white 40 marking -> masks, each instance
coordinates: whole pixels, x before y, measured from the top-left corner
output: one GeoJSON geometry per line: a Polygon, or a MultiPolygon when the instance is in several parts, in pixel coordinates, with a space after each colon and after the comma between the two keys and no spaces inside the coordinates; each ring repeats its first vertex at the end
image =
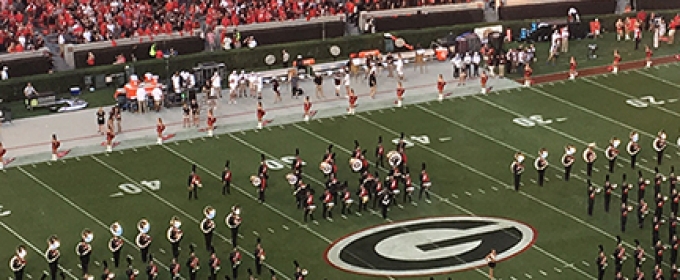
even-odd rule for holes
{"type": "Polygon", "coordinates": [[[414,135],[407,137],[407,139],[402,140],[398,138],[392,139],[392,143],[396,145],[401,141],[402,141],[406,144],[405,145],[406,148],[410,148],[414,146],[415,145],[414,141],[415,142],[425,145],[430,144],[430,140],[428,136],[426,135],[414,135]]]}
{"type": "MultiPolygon", "coordinates": [[[[123,183],[118,186],[119,190],[121,190],[123,193],[131,195],[140,194],[143,190],[142,188],[134,184],[128,183],[123,183]]],[[[161,188],[161,182],[158,180],[153,180],[151,181],[141,181],[140,184],[142,186],[150,191],[159,191],[161,188]]]]}
{"type": "Polygon", "coordinates": [[[678,99],[661,100],[657,101],[654,96],[643,96],[639,98],[627,99],[626,102],[629,105],[638,108],[646,108],[650,106],[651,105],[663,105],[668,102],[669,103],[676,102],[677,100],[678,99]]]}
{"type": "Polygon", "coordinates": [[[554,122],[561,122],[566,120],[566,118],[544,119],[543,115],[530,115],[532,116],[515,118],[514,117],[513,122],[516,124],[526,128],[531,128],[531,127],[547,125],[551,124],[554,122]]]}
{"type": "MultiPolygon", "coordinates": [[[[296,158],[295,156],[284,156],[279,159],[280,160],[273,159],[269,159],[265,160],[265,164],[266,164],[268,168],[275,171],[284,169],[286,165],[292,165],[296,158]]],[[[302,165],[304,166],[307,164],[303,160],[302,165]]]]}

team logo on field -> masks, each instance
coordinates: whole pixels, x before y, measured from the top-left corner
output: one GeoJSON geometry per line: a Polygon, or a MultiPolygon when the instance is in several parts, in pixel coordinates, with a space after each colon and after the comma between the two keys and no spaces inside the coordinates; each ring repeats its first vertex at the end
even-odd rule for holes
{"type": "Polygon", "coordinates": [[[376,276],[388,276],[397,277],[430,275],[448,273],[466,270],[486,265],[485,256],[494,248],[497,252],[497,261],[508,259],[524,251],[534,243],[536,236],[535,230],[524,223],[500,218],[486,217],[434,217],[393,223],[370,228],[351,234],[336,241],[327,249],[325,257],[327,262],[337,268],[348,272],[376,276]]]}

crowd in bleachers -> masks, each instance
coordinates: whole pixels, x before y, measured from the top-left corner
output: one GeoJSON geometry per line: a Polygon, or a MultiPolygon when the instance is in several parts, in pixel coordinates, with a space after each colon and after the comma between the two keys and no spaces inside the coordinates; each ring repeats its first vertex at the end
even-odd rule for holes
{"type": "Polygon", "coordinates": [[[138,36],[152,36],[158,34],[174,32],[185,32],[199,28],[212,31],[218,25],[228,26],[241,25],[261,22],[282,21],[294,19],[311,19],[316,17],[340,14],[355,14],[360,10],[379,10],[415,6],[445,4],[470,0],[369,0],[360,4],[358,0],[350,1],[326,0],[315,1],[307,0],[143,0],[123,1],[119,0],[0,0],[0,52],[19,52],[41,48],[44,43],[43,35],[56,34],[55,43],[82,43],[138,36]]]}

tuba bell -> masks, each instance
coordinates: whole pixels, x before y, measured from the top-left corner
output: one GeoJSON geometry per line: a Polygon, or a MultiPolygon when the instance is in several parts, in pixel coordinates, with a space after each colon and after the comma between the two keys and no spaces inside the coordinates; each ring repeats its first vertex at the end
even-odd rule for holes
{"type": "Polygon", "coordinates": [[[147,219],[142,219],[138,222],[137,227],[139,232],[145,234],[149,232],[150,228],[150,224],[147,219]]]}
{"type": "Polygon", "coordinates": [[[57,236],[53,235],[49,237],[47,241],[48,245],[48,249],[45,253],[46,260],[50,263],[52,263],[58,259],[60,255],[60,253],[58,250],[60,246],[60,242],[57,236]],[[51,251],[56,251],[56,252],[51,254],[51,251]]]}
{"type": "Polygon", "coordinates": [[[114,222],[110,227],[110,232],[111,232],[113,236],[118,237],[122,236],[123,230],[122,226],[118,223],[120,222],[114,222]]]}
{"type": "Polygon", "coordinates": [[[350,166],[353,172],[359,172],[364,168],[362,160],[355,158],[351,158],[349,161],[350,166]]]}
{"type": "Polygon", "coordinates": [[[298,177],[292,173],[288,173],[286,176],[286,179],[290,185],[294,185],[297,184],[298,181],[298,177]]]}
{"type": "Polygon", "coordinates": [[[19,245],[16,250],[16,254],[11,258],[9,264],[10,268],[13,272],[17,272],[23,270],[26,264],[25,258],[26,254],[26,251],[23,245],[19,245]]]}
{"type": "Polygon", "coordinates": [[[329,163],[325,161],[320,163],[320,167],[319,167],[322,172],[327,175],[331,173],[332,171],[332,165],[329,163]]]}
{"type": "Polygon", "coordinates": [[[89,243],[93,241],[94,235],[92,231],[88,229],[84,229],[81,235],[84,242],[89,243]]]}
{"type": "Polygon", "coordinates": [[[211,219],[212,221],[216,215],[216,210],[211,206],[206,206],[203,211],[204,215],[207,219],[211,219]]]}
{"type": "Polygon", "coordinates": [[[391,151],[387,153],[387,158],[390,165],[390,166],[395,167],[399,166],[402,162],[402,157],[400,153],[396,151],[391,151]]]}
{"type": "Polygon", "coordinates": [[[261,179],[257,176],[254,175],[250,177],[251,184],[255,187],[259,187],[261,183],[261,179]]]}

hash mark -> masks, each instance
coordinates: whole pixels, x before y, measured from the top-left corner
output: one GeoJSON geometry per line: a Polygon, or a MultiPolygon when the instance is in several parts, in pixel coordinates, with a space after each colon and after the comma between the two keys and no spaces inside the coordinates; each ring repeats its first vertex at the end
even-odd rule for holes
{"type": "Polygon", "coordinates": [[[451,196],[457,199],[459,197],[457,195],[452,193],[451,196]]]}
{"type": "Polygon", "coordinates": [[[532,279],[532,276],[530,274],[526,273],[525,272],[525,276],[530,279],[532,279]]]}
{"type": "Polygon", "coordinates": [[[334,117],[329,117],[330,122],[331,121],[335,121],[334,117]]]}
{"type": "Polygon", "coordinates": [[[272,129],[271,128],[267,126],[267,127],[264,128],[268,130],[268,131],[272,131],[272,129]]]}
{"type": "Polygon", "coordinates": [[[160,248],[159,247],[159,252],[163,254],[166,254],[166,251],[164,249],[160,248]]]}
{"type": "Polygon", "coordinates": [[[38,167],[34,164],[32,164],[33,169],[34,168],[36,168],[38,167]]]}
{"type": "Polygon", "coordinates": [[[411,204],[416,207],[419,205],[414,201],[412,201],[411,204]]]}
{"type": "Polygon", "coordinates": [[[256,236],[259,236],[259,233],[256,231],[251,232],[256,236]]]}
{"type": "Polygon", "coordinates": [[[30,279],[32,279],[33,278],[31,274],[27,274],[27,278],[30,279]]]}
{"type": "Polygon", "coordinates": [[[382,110],[378,110],[379,113],[383,113],[385,112],[381,109],[382,110]]]}
{"type": "Polygon", "coordinates": [[[530,179],[530,182],[534,184],[538,183],[535,181],[537,180],[532,179],[530,179]]]}
{"type": "Polygon", "coordinates": [[[194,142],[190,139],[187,139],[188,144],[189,143],[193,143],[194,142]]]}
{"type": "Polygon", "coordinates": [[[75,159],[76,161],[80,161],[80,158],[79,157],[75,157],[75,159]]]}
{"type": "Polygon", "coordinates": [[[315,225],[319,225],[318,221],[314,220],[312,221],[315,225]]]}
{"type": "Polygon", "coordinates": [[[554,267],[554,270],[559,273],[560,273],[563,271],[557,267],[554,267]]]}
{"type": "Polygon", "coordinates": [[[317,119],[317,120],[319,123],[323,123],[323,121],[321,119],[317,119]]]}
{"type": "Polygon", "coordinates": [[[582,261],[582,264],[588,267],[591,265],[587,262],[586,261],[582,261]]]}
{"type": "Polygon", "coordinates": [[[396,206],[401,209],[404,209],[403,205],[399,204],[396,206]]]}
{"type": "Polygon", "coordinates": [[[495,191],[499,191],[497,190],[499,189],[493,186],[490,188],[495,191]]]}
{"type": "Polygon", "coordinates": [[[539,270],[539,273],[543,275],[543,276],[547,276],[547,273],[545,271],[541,270],[539,270]]]}
{"type": "Polygon", "coordinates": [[[242,234],[238,234],[238,236],[240,239],[244,239],[244,236],[242,234]]]}
{"type": "Polygon", "coordinates": [[[136,152],[139,151],[135,148],[131,149],[134,151],[132,152],[136,152]]]}
{"type": "Polygon", "coordinates": [[[479,192],[483,194],[485,194],[485,191],[481,189],[478,189],[479,192]]]}
{"type": "Polygon", "coordinates": [[[203,137],[199,138],[203,141],[206,141],[205,137],[203,137]]]}
{"type": "Polygon", "coordinates": [[[666,154],[665,157],[670,159],[672,157],[668,154],[666,154]]]}
{"type": "Polygon", "coordinates": [[[50,166],[51,166],[51,163],[50,162],[46,162],[47,165],[50,166]]]}
{"type": "Polygon", "coordinates": [[[347,115],[342,115],[343,119],[347,119],[347,115]]]}
{"type": "Polygon", "coordinates": [[[465,194],[468,196],[472,196],[472,194],[471,193],[466,191],[465,194]]]}
{"type": "Polygon", "coordinates": [[[355,212],[356,215],[361,217],[363,215],[361,213],[357,212],[355,212]]]}
{"type": "MultiPolygon", "coordinates": [[[[624,165],[620,163],[618,163],[616,164],[620,167],[624,167],[624,165]]],[[[680,155],[680,152],[677,153],[680,155]]]]}
{"type": "Polygon", "coordinates": [[[343,215],[341,215],[342,219],[345,219],[346,221],[347,217],[348,216],[343,215]]]}
{"type": "Polygon", "coordinates": [[[181,144],[177,141],[174,142],[174,144],[177,146],[181,144]]]}
{"type": "Polygon", "coordinates": [[[582,174],[586,175],[588,173],[584,170],[580,170],[582,174]]]}
{"type": "Polygon", "coordinates": [[[119,151],[119,154],[124,154],[124,152],[123,151],[119,151]]]}
{"type": "Polygon", "coordinates": [[[286,225],[282,225],[282,228],[285,230],[289,230],[289,229],[286,225]]]}
{"type": "Polygon", "coordinates": [[[593,171],[598,172],[599,172],[599,169],[594,167],[593,166],[593,171]]]}
{"type": "Polygon", "coordinates": [[[370,116],[371,115],[373,114],[369,111],[366,111],[366,114],[370,116]]]}
{"type": "Polygon", "coordinates": [[[243,135],[246,135],[246,132],[244,131],[239,132],[243,135]]]}
{"type": "Polygon", "coordinates": [[[642,158],[644,159],[641,159],[642,162],[647,163],[648,161],[649,160],[642,158]]]}
{"type": "Polygon", "coordinates": [[[146,147],[147,150],[151,150],[151,148],[148,144],[146,147]]]}
{"type": "Polygon", "coordinates": [[[274,232],[275,231],[271,228],[268,228],[268,231],[273,234],[274,232]]]}

